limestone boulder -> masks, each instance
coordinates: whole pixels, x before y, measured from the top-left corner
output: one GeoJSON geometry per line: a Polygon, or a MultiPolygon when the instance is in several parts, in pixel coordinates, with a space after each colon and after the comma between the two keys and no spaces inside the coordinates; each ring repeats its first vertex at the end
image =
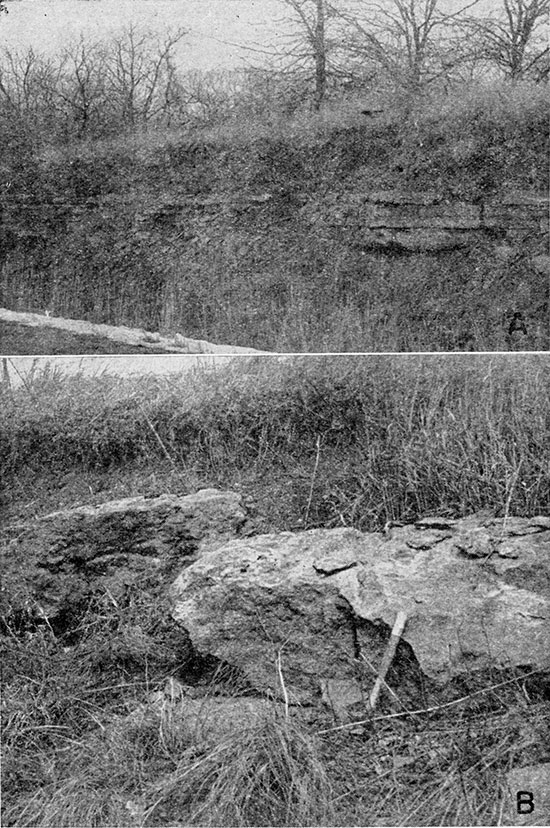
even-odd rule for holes
{"type": "Polygon", "coordinates": [[[61,614],[70,612],[97,591],[108,591],[114,600],[129,585],[152,584],[158,587],[171,580],[181,569],[194,561],[206,545],[213,547],[246,530],[246,513],[239,496],[235,493],[206,489],[188,496],[166,495],[154,498],[134,497],[109,502],[96,506],[84,506],[51,513],[26,523],[5,527],[1,541],[0,555],[3,574],[2,611],[7,617],[15,610],[34,606],[41,615],[51,621],[61,614]]]}
{"type": "Polygon", "coordinates": [[[365,534],[349,528],[264,535],[230,542],[204,555],[183,571],[172,586],[173,618],[187,630],[195,648],[203,654],[211,654],[243,671],[255,687],[281,693],[281,670],[293,698],[309,698],[329,681],[356,679],[359,665],[371,678],[381,659],[398,610],[406,613],[408,619],[395,662],[396,671],[402,662],[405,676],[411,678],[415,669],[439,685],[464,672],[493,667],[523,666],[550,669],[550,519],[546,517],[499,519],[475,516],[462,520],[430,519],[382,533],[365,534]]]}

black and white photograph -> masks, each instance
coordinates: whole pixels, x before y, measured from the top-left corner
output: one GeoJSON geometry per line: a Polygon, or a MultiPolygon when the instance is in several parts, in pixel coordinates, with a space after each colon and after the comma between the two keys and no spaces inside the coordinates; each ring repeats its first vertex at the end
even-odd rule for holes
{"type": "Polygon", "coordinates": [[[0,18],[0,354],[200,353],[237,348],[290,353],[547,350],[550,346],[548,217],[549,139],[549,0],[91,0],[2,0],[0,18]]]}
{"type": "Polygon", "coordinates": [[[3,527],[1,536],[3,683],[3,825],[53,827],[523,825],[548,825],[550,753],[550,439],[550,354],[171,357],[177,372],[132,374],[112,357],[122,374],[98,370],[101,357],[80,357],[76,374],[54,360],[21,357],[4,361],[0,422],[3,527]]]}
{"type": "Polygon", "coordinates": [[[6,828],[365,828],[371,826],[550,826],[550,0],[0,0],[0,824],[6,828]]]}

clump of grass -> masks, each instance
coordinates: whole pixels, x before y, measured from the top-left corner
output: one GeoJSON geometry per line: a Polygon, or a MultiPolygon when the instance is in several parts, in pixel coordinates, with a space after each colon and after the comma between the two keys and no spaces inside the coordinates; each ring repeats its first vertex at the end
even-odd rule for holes
{"type": "Polygon", "coordinates": [[[3,825],[47,828],[185,825],[227,826],[294,825],[486,825],[500,822],[506,771],[512,767],[546,760],[548,739],[548,684],[543,675],[518,670],[467,676],[444,689],[433,690],[429,704],[419,709],[368,715],[360,724],[331,727],[321,712],[311,721],[266,707],[253,724],[226,729],[222,737],[204,721],[200,730],[190,726],[184,697],[159,703],[150,693],[161,683],[143,683],[129,676],[102,688],[102,670],[91,665],[84,641],[67,651],[47,631],[21,641],[16,670],[10,670],[3,700],[3,825]]]}
{"type": "MultiPolygon", "coordinates": [[[[70,626],[54,630],[48,623],[38,623],[20,613],[17,618],[2,618],[0,633],[3,672],[2,725],[3,793],[3,825],[79,826],[92,825],[136,825],[126,805],[152,773],[167,768],[172,760],[166,755],[166,739],[146,722],[138,730],[125,721],[125,715],[147,700],[149,693],[165,680],[166,674],[189,667],[187,637],[170,622],[166,606],[153,594],[142,588],[131,590],[125,601],[113,603],[107,595],[91,603],[86,613],[70,626]]],[[[181,748],[181,733],[174,728],[173,742],[181,748]]]]}
{"type": "Polygon", "coordinates": [[[482,676],[470,676],[436,692],[433,703],[423,709],[375,716],[362,735],[356,727],[325,731],[322,754],[334,787],[337,825],[478,825],[501,824],[507,771],[513,766],[544,761],[548,736],[548,679],[536,674],[526,677],[519,670],[510,678],[496,670],[482,676]],[[546,694],[535,689],[542,678],[541,688],[546,683],[546,694]]]}
{"type": "Polygon", "coordinates": [[[319,755],[315,740],[304,727],[290,718],[278,717],[275,713],[256,726],[236,734],[222,742],[191,766],[188,761],[180,762],[174,771],[155,786],[156,801],[148,812],[148,824],[158,824],[153,818],[156,809],[177,813],[177,802],[185,803],[185,824],[214,826],[219,825],[257,826],[270,825],[331,825],[333,819],[331,783],[319,755]]]}
{"type": "MultiPolygon", "coordinates": [[[[163,684],[153,670],[145,683],[141,671],[120,669],[117,681],[112,664],[108,672],[103,661],[92,658],[88,638],[67,649],[45,628],[22,638],[13,635],[7,645],[9,668],[3,701],[3,825],[70,828],[75,826],[234,825],[331,825],[331,786],[313,738],[301,724],[267,709],[253,725],[234,728],[218,742],[211,736],[204,738],[208,723],[196,730],[189,723],[184,699],[159,705],[151,691],[163,684]]],[[[94,643],[101,643],[95,630],[94,643]]]]}

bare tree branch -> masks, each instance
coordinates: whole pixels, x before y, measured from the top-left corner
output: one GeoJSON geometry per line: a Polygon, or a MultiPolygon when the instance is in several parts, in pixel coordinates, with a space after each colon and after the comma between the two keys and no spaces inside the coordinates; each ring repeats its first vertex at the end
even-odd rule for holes
{"type": "Polygon", "coordinates": [[[480,57],[495,65],[504,72],[505,76],[513,81],[518,80],[528,75],[548,54],[548,17],[550,13],[550,0],[502,0],[502,5],[497,15],[481,19],[470,19],[469,26],[474,43],[480,57]]]}

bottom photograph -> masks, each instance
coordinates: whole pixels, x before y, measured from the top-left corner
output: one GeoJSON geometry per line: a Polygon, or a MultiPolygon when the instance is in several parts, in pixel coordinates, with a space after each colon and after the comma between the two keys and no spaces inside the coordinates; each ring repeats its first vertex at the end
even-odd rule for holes
{"type": "Polygon", "coordinates": [[[550,825],[550,353],[294,356],[3,357],[0,385],[0,568],[0,642],[2,650],[2,826],[57,828],[140,826],[261,826],[550,825]]]}

